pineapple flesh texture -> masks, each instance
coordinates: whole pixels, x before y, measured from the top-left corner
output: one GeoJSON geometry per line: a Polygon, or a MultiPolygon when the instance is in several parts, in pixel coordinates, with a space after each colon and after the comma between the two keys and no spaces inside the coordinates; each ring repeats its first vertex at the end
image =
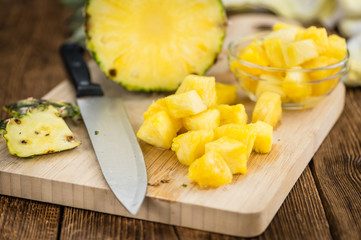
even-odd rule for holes
{"type": "Polygon", "coordinates": [[[246,124],[248,119],[248,117],[246,113],[244,105],[242,104],[230,105],[222,104],[216,106],[216,109],[218,109],[220,113],[220,125],[229,124],[229,123],[242,124],[246,124]]]}
{"type": "Polygon", "coordinates": [[[204,103],[201,98],[195,90],[192,90],[187,92],[171,95],[165,98],[165,101],[168,109],[172,117],[177,118],[182,118],[194,115],[204,111],[208,108],[207,107],[204,103]]]}
{"type": "Polygon", "coordinates": [[[212,65],[222,47],[222,43],[225,35],[226,17],[221,1],[217,0],[134,0],[130,1],[126,0],[111,1],[97,0],[89,0],[86,10],[86,28],[87,46],[100,67],[110,79],[123,85],[129,90],[151,91],[156,90],[175,90],[187,75],[193,73],[201,75],[212,65]]]}
{"type": "Polygon", "coordinates": [[[164,149],[168,149],[171,147],[173,138],[177,136],[177,129],[173,122],[171,118],[166,111],[159,111],[145,120],[139,129],[137,133],[137,137],[145,142],[154,146],[159,147],[164,149]]]}
{"type": "MultiPolygon", "coordinates": [[[[147,111],[143,113],[143,118],[146,119],[152,116],[156,113],[161,111],[165,111],[167,112],[169,116],[171,116],[166,104],[165,100],[164,98],[160,98],[162,99],[158,99],[156,102],[152,102],[152,104],[148,107],[147,111]]],[[[182,127],[182,123],[181,119],[179,119],[171,117],[171,119],[175,128],[176,132],[178,132],[182,127]]]]}
{"type": "Polygon", "coordinates": [[[317,28],[314,26],[310,26],[312,27],[307,28],[300,37],[300,40],[312,39],[316,45],[317,49],[319,54],[324,54],[322,53],[326,52],[329,47],[327,32],[325,28],[317,28]]]}
{"type": "Polygon", "coordinates": [[[189,131],[183,134],[178,135],[177,137],[173,139],[172,150],[176,152],[177,157],[180,162],[185,165],[189,165],[196,159],[200,157],[204,154],[205,150],[205,144],[213,140],[214,134],[212,130],[200,130],[196,131],[189,131]]]}
{"type": "Polygon", "coordinates": [[[303,40],[290,43],[283,46],[282,49],[285,60],[287,67],[294,67],[298,66],[303,63],[314,58],[318,57],[319,55],[317,47],[315,43],[312,39],[305,39],[307,40],[303,40]]]}
{"type": "Polygon", "coordinates": [[[190,165],[188,173],[188,177],[198,183],[202,187],[217,187],[232,182],[232,174],[227,164],[220,154],[214,151],[211,151],[206,153],[201,157],[197,159],[190,165]]]}
{"type": "Polygon", "coordinates": [[[250,124],[255,127],[253,128],[255,129],[256,137],[253,148],[254,151],[258,153],[268,153],[271,151],[273,140],[273,127],[265,122],[259,121],[255,123],[250,124]]]}
{"type": "MultiPolygon", "coordinates": [[[[242,60],[255,64],[263,66],[269,66],[269,63],[267,59],[266,53],[263,47],[263,42],[259,39],[255,39],[242,51],[239,52],[241,53],[237,56],[242,60]]],[[[238,68],[243,71],[249,74],[254,75],[258,75],[262,73],[262,70],[255,68],[247,67],[242,64],[240,64],[237,60],[232,63],[231,68],[238,68]]]]}
{"type": "Polygon", "coordinates": [[[280,95],[277,94],[272,92],[264,92],[257,101],[252,115],[252,123],[256,123],[258,121],[262,121],[267,123],[274,127],[278,122],[281,118],[282,114],[282,106],[281,99],[280,95]]]}
{"type": "Polygon", "coordinates": [[[256,137],[255,131],[254,127],[250,124],[238,124],[230,123],[232,124],[227,124],[214,129],[214,139],[218,139],[224,137],[228,137],[237,140],[241,142],[245,145],[247,146],[247,159],[250,156],[253,148],[256,137]]]}
{"type": "Polygon", "coordinates": [[[264,45],[266,54],[269,60],[271,68],[272,67],[283,68],[287,67],[286,66],[282,50],[282,46],[284,43],[281,38],[275,37],[273,38],[266,38],[264,41],[264,45]]]}
{"type": "Polygon", "coordinates": [[[214,77],[206,76],[188,75],[184,80],[177,90],[176,94],[184,93],[193,90],[195,90],[201,98],[204,103],[207,107],[211,107],[215,105],[217,100],[216,90],[215,85],[215,79],[214,77]]]}
{"type": "Polygon", "coordinates": [[[295,102],[302,102],[306,100],[311,94],[312,90],[311,84],[309,82],[310,80],[306,72],[287,72],[282,86],[283,91],[286,95],[288,100],[289,99],[295,102]]]}
{"type": "Polygon", "coordinates": [[[324,54],[324,55],[338,59],[339,61],[345,58],[347,53],[347,48],[346,41],[345,39],[333,34],[328,37],[329,47],[327,50],[324,54]]]}
{"type": "Polygon", "coordinates": [[[247,152],[247,146],[241,142],[226,136],[221,138],[217,140],[206,144],[205,149],[206,153],[213,151],[218,152],[226,162],[232,174],[245,174],[247,171],[247,163],[248,159],[247,152]]]}
{"type": "Polygon", "coordinates": [[[80,145],[81,141],[77,140],[63,119],[59,115],[58,111],[54,106],[49,106],[45,108],[38,108],[32,109],[25,114],[24,114],[19,118],[12,118],[8,120],[4,137],[6,140],[10,154],[20,157],[29,157],[62,151],[72,149],[80,145]]]}
{"type": "Polygon", "coordinates": [[[220,104],[227,104],[232,105],[230,104],[235,104],[238,98],[237,89],[238,89],[237,86],[216,82],[215,87],[216,88],[217,102],[215,102],[219,105],[220,104]]]}
{"type": "Polygon", "coordinates": [[[183,119],[183,125],[186,129],[190,131],[193,130],[212,130],[220,125],[220,114],[218,110],[216,109],[210,109],[195,115],[191,116],[183,119]]]}
{"type": "Polygon", "coordinates": [[[281,75],[282,74],[273,73],[275,74],[269,73],[267,74],[263,74],[259,77],[264,81],[259,81],[256,92],[256,97],[259,98],[263,93],[268,91],[276,93],[280,95],[283,101],[286,97],[286,96],[282,88],[283,79],[281,75]]]}

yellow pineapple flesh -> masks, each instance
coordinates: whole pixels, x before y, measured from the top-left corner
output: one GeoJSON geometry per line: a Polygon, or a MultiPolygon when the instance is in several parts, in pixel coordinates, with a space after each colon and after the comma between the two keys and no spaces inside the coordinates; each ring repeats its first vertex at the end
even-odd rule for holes
{"type": "Polygon", "coordinates": [[[231,105],[221,104],[222,105],[217,105],[215,108],[219,110],[220,114],[220,125],[222,125],[230,123],[243,124],[247,123],[248,117],[246,113],[244,105],[242,104],[231,105]]]}
{"type": "Polygon", "coordinates": [[[175,90],[186,76],[191,73],[202,74],[212,65],[221,49],[226,27],[226,15],[220,0],[196,0],[180,1],[158,0],[119,0],[115,1],[93,0],[88,0],[86,11],[86,29],[87,45],[100,67],[110,79],[123,85],[130,90],[152,91],[157,90],[175,90]]]}
{"type": "Polygon", "coordinates": [[[146,119],[145,120],[139,129],[137,133],[137,137],[145,142],[154,146],[159,147],[164,149],[168,149],[171,147],[173,138],[177,136],[177,130],[171,118],[166,111],[159,111],[154,114],[146,119]]]}
{"type": "Polygon", "coordinates": [[[210,107],[216,104],[217,98],[215,84],[215,78],[213,77],[205,76],[191,75],[187,75],[184,80],[177,90],[176,94],[184,93],[193,90],[195,90],[201,98],[204,103],[207,107],[210,107]]]}
{"type": "Polygon", "coordinates": [[[172,117],[177,118],[182,118],[197,114],[207,109],[207,107],[204,103],[201,98],[195,90],[191,90],[186,92],[173,95],[171,95],[165,98],[165,101],[168,109],[172,117]]]}
{"type": "Polygon", "coordinates": [[[282,49],[285,60],[287,67],[294,67],[298,66],[303,63],[314,58],[318,57],[319,55],[317,47],[315,43],[312,39],[306,39],[308,40],[303,40],[290,43],[283,46],[282,49]]]}
{"type": "Polygon", "coordinates": [[[347,48],[346,41],[345,39],[333,34],[328,37],[328,39],[329,45],[327,50],[324,54],[324,55],[338,59],[339,61],[345,58],[347,53],[347,48]]]}
{"type": "Polygon", "coordinates": [[[269,60],[271,68],[272,67],[285,68],[286,66],[282,50],[282,46],[284,43],[281,38],[275,37],[273,38],[266,38],[264,41],[264,45],[266,54],[269,60]]]}
{"type": "Polygon", "coordinates": [[[216,82],[215,86],[217,98],[217,100],[216,104],[235,104],[238,98],[237,89],[238,89],[237,86],[216,82]]]}
{"type": "Polygon", "coordinates": [[[224,137],[228,137],[239,141],[246,145],[247,149],[247,159],[251,154],[256,137],[255,131],[254,127],[250,124],[236,124],[232,123],[230,124],[226,124],[214,129],[214,139],[218,139],[224,137]]]}
{"type": "Polygon", "coordinates": [[[286,98],[286,94],[284,93],[282,88],[283,78],[281,75],[282,74],[273,73],[275,74],[269,73],[267,74],[262,74],[260,77],[262,80],[258,83],[256,92],[255,94],[258,99],[264,92],[272,92],[276,93],[280,95],[282,100],[284,100],[286,98]]]}
{"type": "Polygon", "coordinates": [[[186,129],[190,131],[193,130],[212,130],[220,125],[220,115],[219,110],[215,109],[210,109],[195,115],[191,116],[183,119],[183,125],[186,129]]]}
{"type": "Polygon", "coordinates": [[[188,177],[196,182],[203,187],[207,186],[212,187],[217,187],[231,182],[233,177],[230,169],[225,161],[220,154],[214,151],[209,151],[201,157],[197,159],[190,165],[188,173],[188,177]]]}
{"type": "Polygon", "coordinates": [[[306,72],[287,72],[285,78],[283,82],[282,88],[287,98],[294,102],[302,102],[306,100],[311,94],[312,90],[311,85],[309,82],[310,80],[306,72]]]}
{"type": "Polygon", "coordinates": [[[226,162],[232,174],[239,174],[237,173],[245,174],[247,171],[247,163],[248,159],[247,152],[247,146],[241,142],[226,136],[206,144],[205,149],[205,153],[212,151],[218,152],[226,162]]]}
{"type": "Polygon", "coordinates": [[[281,118],[282,114],[282,106],[281,99],[280,95],[277,94],[272,92],[264,92],[258,99],[254,108],[252,116],[252,123],[254,123],[258,121],[262,121],[267,123],[274,127],[278,122],[281,118]]]}
{"type": "Polygon", "coordinates": [[[311,26],[304,31],[300,38],[300,40],[312,39],[316,45],[317,49],[319,54],[324,54],[322,53],[326,52],[329,47],[327,32],[325,28],[316,28],[315,26],[311,26]]]}
{"type": "Polygon", "coordinates": [[[253,123],[250,125],[254,126],[256,137],[253,148],[254,151],[260,153],[269,153],[272,147],[273,139],[273,127],[267,123],[260,121],[255,122],[257,123],[253,123]]]}
{"type": "Polygon", "coordinates": [[[182,164],[189,165],[196,159],[200,157],[204,154],[205,150],[205,144],[213,140],[214,134],[212,130],[200,130],[196,131],[189,131],[185,133],[179,135],[173,139],[172,150],[175,151],[178,159],[182,164]]]}

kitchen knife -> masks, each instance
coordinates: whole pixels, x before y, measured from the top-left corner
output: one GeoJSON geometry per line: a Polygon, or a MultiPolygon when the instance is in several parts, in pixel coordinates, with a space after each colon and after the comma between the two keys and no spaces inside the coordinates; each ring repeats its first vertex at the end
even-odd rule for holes
{"type": "Polygon", "coordinates": [[[61,46],[60,52],[66,68],[75,86],[77,97],[77,103],[84,121],[101,169],[104,176],[111,190],[122,204],[131,214],[135,215],[138,211],[144,199],[147,186],[147,177],[145,164],[142,152],[127,116],[124,106],[120,98],[112,98],[103,96],[103,92],[99,84],[90,83],[90,75],[87,66],[82,56],[84,50],[81,46],[71,43],[66,43],[61,46]]]}

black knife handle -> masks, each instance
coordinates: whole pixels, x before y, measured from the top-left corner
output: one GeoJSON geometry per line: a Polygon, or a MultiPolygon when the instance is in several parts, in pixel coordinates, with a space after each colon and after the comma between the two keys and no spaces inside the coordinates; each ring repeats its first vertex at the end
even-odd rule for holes
{"type": "Polygon", "coordinates": [[[66,43],[61,46],[60,51],[63,61],[69,75],[75,86],[77,97],[90,96],[102,96],[104,95],[100,85],[90,82],[90,76],[88,68],[83,58],[84,48],[78,44],[72,43],[66,43]]]}

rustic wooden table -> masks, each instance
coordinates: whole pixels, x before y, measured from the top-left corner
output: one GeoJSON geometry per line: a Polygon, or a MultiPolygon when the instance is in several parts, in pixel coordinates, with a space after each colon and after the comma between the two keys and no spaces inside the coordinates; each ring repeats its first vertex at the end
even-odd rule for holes
{"type": "MultiPolygon", "coordinates": [[[[361,88],[347,89],[345,110],[342,115],[297,182],[268,228],[259,238],[268,239],[361,239],[361,92],[361,88]]],[[[58,1],[44,0],[2,0],[0,10],[0,106],[31,96],[39,98],[66,78],[58,51],[59,46],[63,43],[68,35],[66,28],[66,20],[72,13],[60,5],[58,1]]],[[[233,237],[166,225],[55,205],[0,195],[0,239],[109,239],[113,238],[128,239],[237,239],[233,237]]],[[[0,118],[5,118],[6,114],[2,110],[0,118]]]]}

